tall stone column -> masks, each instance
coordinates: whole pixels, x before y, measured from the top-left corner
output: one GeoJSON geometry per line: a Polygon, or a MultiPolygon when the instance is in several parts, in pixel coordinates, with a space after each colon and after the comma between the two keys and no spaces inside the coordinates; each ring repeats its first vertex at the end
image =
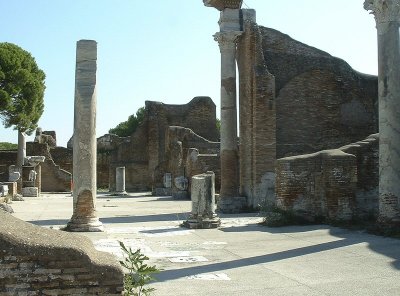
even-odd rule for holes
{"type": "Polygon", "coordinates": [[[220,18],[219,23],[220,27],[220,31],[214,35],[214,38],[219,44],[221,55],[221,126],[220,130],[221,138],[220,156],[221,160],[221,180],[220,197],[218,203],[218,208],[221,212],[228,213],[240,212],[246,204],[246,198],[239,196],[239,170],[238,147],[237,122],[237,112],[236,71],[236,51],[238,38],[242,35],[241,12],[240,8],[243,2],[239,0],[203,0],[205,5],[220,10],[220,18]]]}
{"type": "Polygon", "coordinates": [[[383,223],[396,224],[400,225],[400,113],[400,38],[399,34],[400,22],[400,0],[366,0],[364,3],[364,8],[370,11],[375,17],[378,35],[378,79],[379,101],[379,213],[379,220],[383,223]]]}
{"type": "Polygon", "coordinates": [[[96,162],[97,154],[96,131],[96,81],[97,59],[97,43],[92,40],[81,40],[77,42],[76,63],[74,119],[73,154],[73,214],[66,228],[69,231],[90,232],[103,231],[103,227],[97,216],[95,205],[97,187],[96,184],[96,162]]]}

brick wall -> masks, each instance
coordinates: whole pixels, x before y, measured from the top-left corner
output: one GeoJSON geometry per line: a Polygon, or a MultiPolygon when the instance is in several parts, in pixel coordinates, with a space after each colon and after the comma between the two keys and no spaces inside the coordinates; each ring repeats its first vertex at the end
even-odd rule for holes
{"type": "Polygon", "coordinates": [[[344,61],[332,56],[327,53],[297,41],[278,31],[260,26],[265,60],[269,71],[275,77],[276,93],[276,120],[277,158],[308,153],[337,147],[360,140],[378,131],[378,92],[377,77],[360,73],[354,70],[344,61]]]}
{"type": "Polygon", "coordinates": [[[81,235],[48,229],[33,225],[22,221],[5,212],[0,211],[0,258],[0,295],[11,295],[121,295],[123,283],[123,272],[115,257],[107,253],[96,251],[89,239],[81,235]]]}
{"type": "Polygon", "coordinates": [[[337,149],[320,151],[316,153],[283,158],[277,160],[276,177],[276,187],[277,205],[286,210],[291,210],[304,217],[312,220],[316,217],[323,217],[329,219],[349,220],[355,217],[363,218],[370,215],[376,215],[378,208],[378,197],[377,193],[378,181],[378,140],[377,135],[372,135],[366,139],[337,149]]]}
{"type": "Polygon", "coordinates": [[[262,27],[251,21],[245,21],[243,34],[238,43],[238,63],[240,88],[239,92],[240,126],[240,193],[247,197],[249,206],[256,206],[260,199],[274,199],[275,160],[279,158],[310,153],[342,146],[364,138],[378,131],[377,77],[360,73],[354,70],[344,61],[322,51],[292,39],[287,35],[273,29],[262,27]]]}

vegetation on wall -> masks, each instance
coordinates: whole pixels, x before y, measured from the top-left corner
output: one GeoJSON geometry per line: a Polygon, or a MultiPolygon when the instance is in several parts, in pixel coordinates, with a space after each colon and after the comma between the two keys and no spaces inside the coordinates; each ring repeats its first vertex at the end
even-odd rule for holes
{"type": "Polygon", "coordinates": [[[145,113],[145,109],[146,108],[142,107],[136,111],[136,114],[133,114],[128,117],[128,120],[120,123],[114,128],[111,128],[109,131],[110,134],[114,134],[119,136],[122,137],[126,137],[132,135],[136,130],[139,125],[143,122],[145,113]]]}

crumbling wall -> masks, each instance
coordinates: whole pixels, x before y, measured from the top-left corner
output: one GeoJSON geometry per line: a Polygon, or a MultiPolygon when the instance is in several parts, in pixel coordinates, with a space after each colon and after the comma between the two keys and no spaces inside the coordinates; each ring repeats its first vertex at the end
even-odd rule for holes
{"type": "Polygon", "coordinates": [[[51,154],[49,146],[45,143],[41,144],[37,142],[27,142],[26,146],[27,148],[27,155],[45,156],[45,161],[41,164],[41,179],[42,191],[49,192],[71,192],[71,186],[72,176],[70,172],[64,170],[58,165],[54,162],[51,154]]]}
{"type": "Polygon", "coordinates": [[[276,175],[276,187],[277,205],[286,210],[293,210],[296,214],[312,220],[319,217],[327,219],[340,220],[350,220],[355,217],[362,218],[377,214],[378,206],[378,197],[377,193],[378,183],[378,139],[376,134],[362,141],[331,150],[326,150],[310,154],[288,157],[277,160],[276,175]]]}
{"type": "MultiPolygon", "coordinates": [[[[129,138],[118,146],[111,154],[110,171],[110,190],[115,190],[115,168],[121,166],[125,166],[126,178],[126,191],[142,191],[155,189],[163,184],[162,179],[164,173],[167,169],[167,159],[166,132],[170,126],[181,126],[189,128],[201,136],[209,140],[218,140],[219,134],[216,125],[216,118],[215,105],[209,97],[196,97],[187,104],[181,105],[169,105],[158,102],[146,101],[145,110],[145,116],[143,122],[129,138]]],[[[199,141],[192,143],[196,143],[200,145],[199,141]]]]}
{"type": "Polygon", "coordinates": [[[0,211],[0,261],[0,294],[9,295],[121,295],[123,283],[123,271],[114,257],[110,254],[97,251],[89,239],[81,235],[48,229],[33,225],[20,220],[7,213],[0,211]]]}
{"type": "MultiPolygon", "coordinates": [[[[178,126],[170,126],[166,131],[166,161],[165,165],[159,167],[158,170],[162,170],[161,172],[157,172],[158,178],[158,182],[154,185],[163,186],[161,178],[168,172],[172,174],[172,180],[178,177],[185,177],[188,181],[188,191],[190,191],[190,180],[193,175],[204,173],[208,171],[215,170],[216,180],[220,181],[219,157],[220,147],[220,143],[210,141],[194,133],[191,129],[178,126]],[[194,148],[202,160],[201,164],[198,157],[196,157],[196,161],[187,163],[187,160],[190,159],[189,154],[194,148]]],[[[173,191],[175,186],[173,183],[173,191]]]]}
{"type": "Polygon", "coordinates": [[[344,61],[332,56],[327,53],[297,41],[278,31],[259,26],[262,36],[263,52],[269,72],[275,76],[276,96],[276,122],[277,158],[314,152],[340,146],[354,142],[378,131],[378,90],[377,77],[360,73],[354,70],[344,61]]]}

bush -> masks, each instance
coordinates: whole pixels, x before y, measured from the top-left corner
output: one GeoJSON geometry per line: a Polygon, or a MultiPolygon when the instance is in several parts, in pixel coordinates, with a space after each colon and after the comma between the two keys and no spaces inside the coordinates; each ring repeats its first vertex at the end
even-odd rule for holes
{"type": "Polygon", "coordinates": [[[124,276],[124,288],[123,295],[139,296],[146,295],[144,296],[150,295],[156,289],[152,288],[145,288],[144,286],[150,282],[154,280],[152,275],[160,271],[154,266],[149,266],[143,262],[149,260],[149,258],[141,253],[141,250],[139,249],[133,252],[131,248],[127,248],[121,241],[119,243],[125,255],[124,261],[119,261],[122,266],[129,271],[124,276]]]}

